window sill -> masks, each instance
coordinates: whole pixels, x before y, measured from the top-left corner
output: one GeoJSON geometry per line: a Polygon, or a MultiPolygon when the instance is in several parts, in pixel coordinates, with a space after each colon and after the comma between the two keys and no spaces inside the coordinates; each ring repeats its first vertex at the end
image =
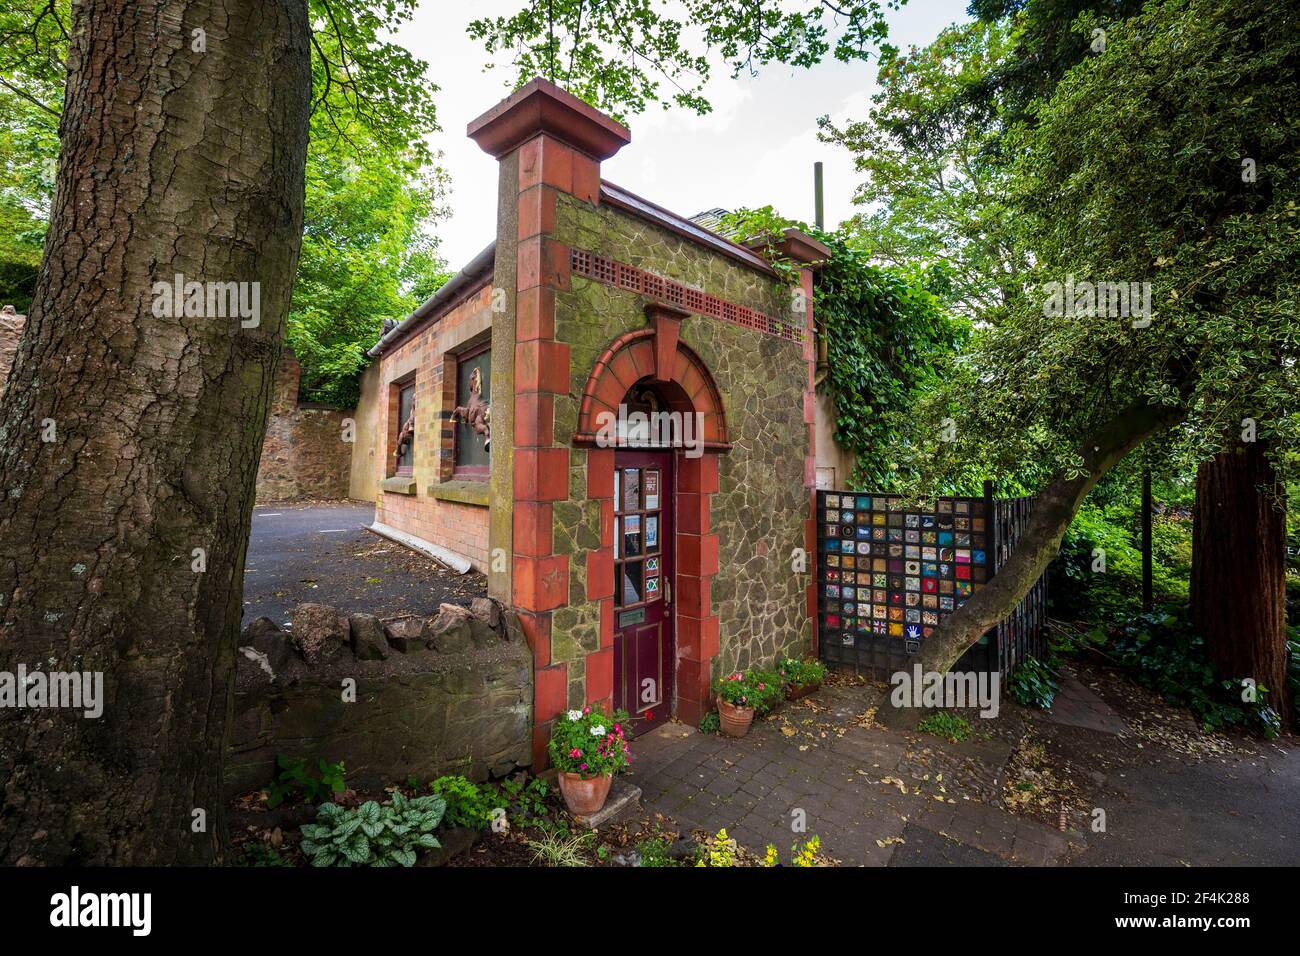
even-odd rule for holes
{"type": "Polygon", "coordinates": [[[475,480],[453,480],[429,485],[426,490],[427,496],[442,500],[484,507],[489,506],[490,491],[488,482],[475,480]]]}
{"type": "Polygon", "coordinates": [[[409,495],[417,495],[417,484],[414,476],[395,476],[383,480],[380,484],[381,491],[391,493],[409,495]]]}

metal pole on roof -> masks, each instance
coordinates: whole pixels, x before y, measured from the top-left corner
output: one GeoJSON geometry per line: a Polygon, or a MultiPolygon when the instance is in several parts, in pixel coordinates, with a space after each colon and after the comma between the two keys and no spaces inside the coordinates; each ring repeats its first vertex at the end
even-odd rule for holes
{"type": "Polygon", "coordinates": [[[817,160],[814,164],[815,219],[815,224],[820,231],[824,228],[823,162],[817,160]]]}

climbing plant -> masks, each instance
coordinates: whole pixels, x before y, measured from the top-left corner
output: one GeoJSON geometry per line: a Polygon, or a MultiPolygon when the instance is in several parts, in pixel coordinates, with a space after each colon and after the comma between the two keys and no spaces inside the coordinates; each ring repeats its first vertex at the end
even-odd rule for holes
{"type": "Polygon", "coordinates": [[[798,267],[778,254],[774,244],[784,228],[792,226],[824,243],[832,252],[818,270],[814,288],[814,312],[819,336],[825,340],[825,366],[818,369],[819,391],[832,399],[836,416],[834,436],[838,445],[856,456],[849,484],[856,489],[893,491],[901,479],[895,453],[906,432],[902,426],[915,400],[934,380],[938,359],[954,352],[970,335],[970,322],[951,312],[942,304],[948,278],[941,265],[911,270],[872,263],[872,251],[851,227],[829,232],[783,217],[769,207],[740,209],[724,217],[721,229],[732,236],[768,239],[768,254],[782,278],[793,283],[798,267]]]}

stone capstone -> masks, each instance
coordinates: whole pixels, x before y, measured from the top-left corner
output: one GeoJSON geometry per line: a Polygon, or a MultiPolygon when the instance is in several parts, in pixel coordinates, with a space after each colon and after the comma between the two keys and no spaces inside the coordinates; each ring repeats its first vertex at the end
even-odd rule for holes
{"type": "Polygon", "coordinates": [[[293,642],[304,661],[311,665],[331,662],[342,657],[346,635],[336,608],[324,604],[306,603],[298,605],[293,614],[293,642]]]}
{"type": "Polygon", "coordinates": [[[385,660],[390,653],[383,623],[373,614],[357,613],[349,616],[349,630],[353,655],[358,660],[385,660]]]}

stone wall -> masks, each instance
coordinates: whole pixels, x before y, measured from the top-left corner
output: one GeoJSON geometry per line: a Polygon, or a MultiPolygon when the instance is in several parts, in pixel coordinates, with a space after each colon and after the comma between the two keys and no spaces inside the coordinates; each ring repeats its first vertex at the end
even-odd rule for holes
{"type": "Polygon", "coordinates": [[[0,392],[1,392],[15,361],[18,344],[24,328],[26,317],[18,314],[12,305],[5,305],[0,311],[0,392]]]}
{"type": "MultiPolygon", "coordinates": [[[[719,651],[712,663],[712,676],[751,666],[771,666],[780,655],[805,655],[811,646],[812,624],[806,612],[805,577],[791,572],[791,550],[804,546],[809,492],[805,485],[809,437],[803,395],[809,373],[803,345],[707,316],[692,314],[681,322],[680,337],[706,364],[721,394],[731,449],[717,456],[718,490],[712,497],[711,532],[719,537],[719,568],[712,578],[710,598],[719,620],[719,651]]],[[[558,197],[554,237],[572,248],[589,250],[771,315],[789,315],[791,292],[767,276],[608,204],[595,207],[562,193],[558,197]]],[[[645,297],[573,274],[567,290],[556,293],[555,336],[571,348],[569,392],[554,399],[554,441],[568,445],[575,430],[583,388],[600,353],[620,334],[646,327],[645,297]]],[[[598,646],[599,617],[584,600],[588,587],[583,551],[600,535],[601,510],[586,495],[588,450],[570,449],[570,500],[554,503],[556,552],[568,554],[570,606],[555,613],[552,622],[551,657],[573,651],[568,670],[571,705],[583,680],[580,654],[598,646]]]]}
{"type": "Polygon", "coordinates": [[[427,780],[444,773],[459,773],[477,781],[505,775],[531,763],[532,658],[514,615],[487,599],[476,599],[472,611],[446,604],[435,619],[404,618],[386,623],[364,613],[343,617],[326,605],[300,605],[295,611],[292,635],[262,617],[243,630],[237,670],[234,729],[226,769],[226,791],[231,797],[267,786],[273,777],[277,755],[307,759],[314,770],[317,759],[344,762],[349,786],[371,790],[415,775],[427,780]],[[348,680],[355,681],[355,701],[344,700],[348,680]]]}
{"type": "Polygon", "coordinates": [[[293,351],[286,349],[277,374],[274,396],[257,479],[257,502],[345,499],[349,496],[352,457],[354,444],[343,440],[345,419],[355,420],[353,412],[315,404],[301,404],[297,401],[301,370],[293,351]]]}

